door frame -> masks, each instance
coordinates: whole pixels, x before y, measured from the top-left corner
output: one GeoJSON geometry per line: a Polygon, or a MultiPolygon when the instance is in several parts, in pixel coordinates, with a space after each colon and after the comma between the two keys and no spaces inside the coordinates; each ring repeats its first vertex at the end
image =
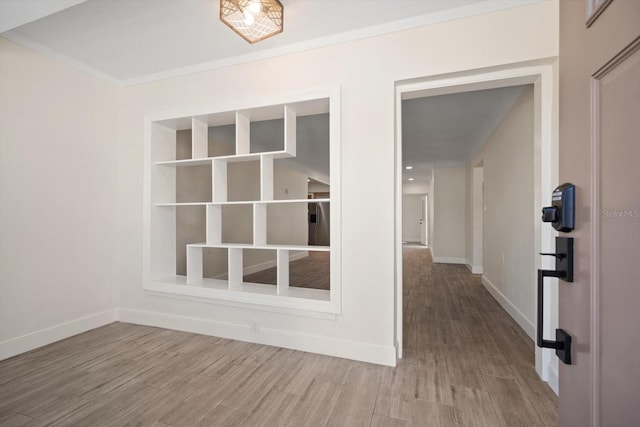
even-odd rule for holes
{"type": "Polygon", "coordinates": [[[471,208],[467,211],[471,213],[471,221],[466,223],[471,224],[471,230],[466,231],[472,233],[472,237],[473,243],[471,249],[471,260],[467,258],[467,262],[471,267],[472,274],[483,274],[484,256],[483,257],[484,221],[484,212],[485,208],[484,191],[484,158],[472,167],[471,192],[471,208]]]}
{"type": "Polygon", "coordinates": [[[420,230],[421,236],[421,244],[424,238],[424,246],[428,248],[430,247],[429,240],[429,226],[428,228],[429,215],[428,208],[429,210],[428,201],[429,199],[428,194],[424,194],[420,199],[421,205],[421,232],[420,230]]]}
{"type": "MultiPolygon", "coordinates": [[[[422,77],[395,81],[395,229],[395,278],[394,282],[395,318],[394,333],[397,359],[402,358],[403,328],[402,233],[402,101],[405,97],[432,96],[528,84],[534,85],[534,216],[535,248],[535,268],[553,268],[551,261],[543,259],[538,253],[553,251],[556,232],[550,227],[543,227],[540,218],[541,207],[551,204],[551,194],[557,183],[559,174],[558,111],[558,81],[557,58],[549,58],[543,60],[509,64],[501,66],[427,77],[422,77]]],[[[535,364],[538,375],[558,394],[558,362],[552,350],[535,348],[535,364]]],[[[544,311],[545,323],[543,327],[545,336],[550,336],[558,324],[558,295],[557,280],[549,282],[549,290],[545,292],[544,311]]],[[[530,278],[532,289],[536,286],[535,270],[530,278]]],[[[535,325],[537,319],[530,319],[535,325]]]]}

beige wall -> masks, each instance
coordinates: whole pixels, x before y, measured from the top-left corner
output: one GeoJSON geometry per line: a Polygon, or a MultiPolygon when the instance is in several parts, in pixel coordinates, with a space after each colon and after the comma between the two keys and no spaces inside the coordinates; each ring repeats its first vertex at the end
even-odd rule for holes
{"type": "MultiPolygon", "coordinates": [[[[484,190],[485,204],[482,253],[482,263],[485,285],[493,288],[503,295],[506,301],[524,315],[525,323],[520,325],[532,336],[535,319],[535,251],[534,246],[535,232],[534,227],[534,177],[533,87],[529,85],[515,102],[480,151],[467,167],[467,184],[472,186],[473,166],[482,161],[484,166],[484,190]]],[[[471,240],[467,246],[467,259],[470,264],[475,265],[473,250],[473,230],[468,234],[471,240]]],[[[471,192],[467,200],[467,216],[473,218],[473,199],[476,195],[471,192]]]]}
{"type": "Polygon", "coordinates": [[[330,187],[329,185],[318,182],[310,182],[308,185],[308,192],[330,192],[330,187]]]}
{"type": "MultiPolygon", "coordinates": [[[[72,322],[84,318],[83,325],[100,323],[111,318],[105,312],[115,307],[115,285],[120,254],[117,249],[118,229],[118,102],[119,89],[29,50],[0,38],[0,327],[1,355],[11,354],[16,349],[58,338],[77,330],[72,322]],[[63,324],[60,328],[37,335],[28,335],[63,324]]],[[[124,191],[137,183],[122,182],[124,191]]]]}
{"type": "Polygon", "coordinates": [[[1,335],[4,340],[34,332],[113,307],[114,294],[120,314],[129,313],[129,319],[149,319],[148,312],[175,326],[172,319],[197,319],[202,331],[210,331],[213,325],[247,325],[250,320],[310,350],[385,361],[394,360],[394,84],[398,81],[556,57],[558,53],[557,2],[550,1],[315,49],[119,89],[107,85],[6,41],[1,41],[1,169],[2,292],[1,335]],[[341,199],[343,203],[341,253],[342,313],[334,318],[317,318],[169,298],[149,294],[142,289],[144,117],[148,113],[289,94],[325,86],[341,87],[341,199]],[[36,253],[41,263],[36,271],[31,263],[36,253]],[[363,206],[376,205],[363,215],[363,206]],[[366,246],[367,257],[360,256],[366,246]]]}
{"type": "Polygon", "coordinates": [[[433,188],[434,222],[432,255],[434,262],[465,263],[466,207],[465,197],[466,193],[466,173],[465,168],[442,168],[434,170],[433,188]]]}
{"type": "MultiPolygon", "coordinates": [[[[358,349],[368,348],[367,353],[388,360],[394,354],[394,173],[395,97],[393,88],[396,81],[552,57],[557,56],[557,5],[554,1],[535,4],[356,41],[279,56],[253,62],[125,88],[122,92],[120,129],[122,150],[119,165],[122,180],[131,183],[141,183],[143,175],[143,124],[145,114],[184,108],[195,105],[234,103],[240,100],[293,95],[315,87],[341,87],[341,145],[339,155],[341,162],[342,237],[340,242],[342,265],[341,313],[334,321],[226,306],[214,306],[209,304],[148,295],[141,287],[142,231],[142,212],[138,207],[144,191],[141,184],[121,192],[120,202],[122,227],[133,231],[123,235],[120,243],[123,262],[120,269],[119,291],[123,311],[162,313],[166,316],[187,316],[216,324],[248,325],[250,318],[283,336],[304,332],[304,338],[295,338],[296,342],[320,350],[336,352],[334,345],[321,346],[318,339],[341,342],[341,354],[346,355],[344,342],[358,349]],[[366,246],[367,257],[361,256],[366,246]]],[[[359,350],[354,350],[353,357],[367,357],[359,350]]],[[[460,257],[464,257],[464,235],[460,257]]]]}

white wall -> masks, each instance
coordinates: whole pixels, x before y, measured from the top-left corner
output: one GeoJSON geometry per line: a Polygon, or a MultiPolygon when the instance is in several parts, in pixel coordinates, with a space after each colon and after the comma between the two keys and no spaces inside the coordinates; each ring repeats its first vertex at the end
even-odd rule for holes
{"type": "MultiPolygon", "coordinates": [[[[430,188],[429,184],[426,180],[421,182],[403,182],[402,189],[403,194],[419,194],[423,195],[428,193],[430,188]]],[[[428,178],[430,179],[432,176],[432,170],[429,171],[428,178]]]]}
{"type": "Polygon", "coordinates": [[[218,335],[224,327],[241,337],[252,320],[270,334],[254,339],[266,343],[285,342],[297,348],[389,364],[395,363],[394,334],[394,83],[401,80],[554,57],[558,54],[557,2],[545,2],[307,51],[122,89],[118,90],[2,41],[2,189],[2,336],[5,340],[112,307],[113,270],[117,262],[115,298],[122,319],[218,335]],[[342,313],[336,317],[318,318],[151,295],[142,289],[142,244],[143,120],[146,113],[292,93],[322,86],[342,87],[342,243],[342,313]],[[34,270],[30,262],[37,253],[42,269],[34,270]],[[363,207],[375,202],[375,208],[363,215],[363,207]],[[76,162],[65,161],[72,154],[76,162]],[[368,256],[362,256],[365,244],[368,256]],[[115,116],[116,101],[120,112],[115,116]]]}
{"type": "Polygon", "coordinates": [[[330,192],[330,187],[329,185],[318,182],[309,182],[308,185],[308,192],[330,192]]]}
{"type": "Polygon", "coordinates": [[[0,210],[0,357],[6,357],[115,319],[114,285],[118,260],[117,243],[118,140],[117,127],[118,89],[54,61],[0,38],[0,210]]]}
{"type": "Polygon", "coordinates": [[[403,235],[402,240],[406,242],[421,242],[421,228],[420,221],[422,217],[422,201],[423,195],[403,194],[403,235]]]}
{"type": "MultiPolygon", "coordinates": [[[[534,332],[536,293],[534,214],[535,216],[534,172],[533,87],[529,85],[506,113],[502,121],[488,139],[484,146],[467,168],[467,175],[470,183],[474,172],[473,167],[482,161],[484,166],[484,190],[485,204],[482,253],[483,282],[487,288],[533,339],[534,332]]],[[[472,200],[478,194],[470,194],[468,215],[472,216],[472,200]]],[[[468,258],[473,258],[473,253],[468,253],[468,258]]]]}
{"type": "Polygon", "coordinates": [[[433,217],[434,229],[432,237],[433,241],[432,253],[434,262],[465,264],[466,230],[466,168],[438,168],[434,170],[433,189],[434,219],[433,217]]]}

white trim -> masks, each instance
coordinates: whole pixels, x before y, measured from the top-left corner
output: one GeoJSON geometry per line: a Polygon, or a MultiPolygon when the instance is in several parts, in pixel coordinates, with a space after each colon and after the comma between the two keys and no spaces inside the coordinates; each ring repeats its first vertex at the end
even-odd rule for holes
{"type": "Polygon", "coordinates": [[[10,31],[1,34],[0,37],[7,39],[26,48],[44,55],[82,73],[118,87],[123,86],[122,81],[72,58],[22,36],[14,31],[10,31]]]}
{"type": "Polygon", "coordinates": [[[394,328],[394,340],[396,344],[396,355],[399,360],[403,357],[403,326],[404,322],[403,317],[403,281],[403,195],[403,188],[402,175],[403,171],[402,156],[402,93],[396,89],[395,98],[395,107],[394,111],[395,127],[394,143],[395,147],[394,154],[394,169],[395,167],[394,180],[395,198],[394,221],[395,225],[394,236],[395,245],[394,252],[394,307],[395,311],[394,328]]]}
{"type": "Polygon", "coordinates": [[[527,5],[540,2],[542,0],[488,0],[465,6],[431,13],[414,17],[341,33],[265,50],[261,50],[248,54],[225,58],[163,72],[145,75],[138,77],[120,80],[121,86],[130,86],[212,70],[294,53],[393,33],[454,20],[461,19],[527,5]]]}
{"type": "Polygon", "coordinates": [[[320,289],[304,288],[290,288],[290,293],[286,295],[276,295],[276,286],[256,283],[245,283],[238,285],[239,289],[227,287],[227,283],[222,287],[217,288],[208,286],[209,281],[214,279],[204,279],[205,286],[187,285],[184,276],[176,276],[185,281],[178,284],[175,276],[165,281],[154,281],[146,285],[144,289],[148,292],[158,295],[191,297],[194,301],[215,303],[223,301],[230,303],[253,304],[257,306],[271,306],[276,313],[280,308],[283,313],[290,310],[297,311],[304,310],[330,314],[339,314],[338,308],[334,302],[328,300],[329,291],[320,289]],[[249,291],[244,287],[249,287],[249,291]]]}
{"type": "Polygon", "coordinates": [[[205,319],[132,309],[120,309],[120,321],[125,322],[220,337],[230,339],[280,347],[337,357],[390,366],[396,366],[395,347],[340,339],[324,336],[314,335],[260,326],[258,333],[251,333],[251,325],[217,321],[205,319]]]}
{"type": "Polygon", "coordinates": [[[487,290],[507,313],[510,315],[527,334],[532,340],[535,340],[535,324],[506,297],[484,274],[481,279],[482,283],[487,290]]]}
{"type": "Polygon", "coordinates": [[[589,335],[592,359],[591,364],[590,395],[592,427],[600,426],[600,398],[601,334],[600,312],[601,302],[601,293],[600,272],[601,262],[600,253],[601,231],[601,218],[602,206],[600,190],[601,186],[601,175],[600,154],[601,150],[600,129],[600,106],[601,96],[600,81],[609,71],[605,68],[606,72],[600,72],[591,77],[590,86],[590,171],[590,189],[589,194],[591,203],[590,214],[590,239],[591,259],[589,271],[590,279],[590,331],[589,335]]]}
{"type": "Polygon", "coordinates": [[[396,351],[394,347],[289,331],[280,329],[261,327],[257,335],[251,334],[250,325],[225,322],[139,310],[119,308],[106,311],[88,316],[4,341],[0,342],[0,361],[70,337],[117,321],[183,331],[286,348],[389,366],[396,366],[396,351]]]}
{"type": "MultiPolygon", "coordinates": [[[[544,268],[549,261],[542,260],[538,252],[552,252],[555,231],[550,227],[542,227],[537,213],[541,207],[549,204],[551,192],[558,180],[558,113],[557,109],[558,93],[557,58],[550,57],[519,63],[506,64],[482,69],[468,70],[443,75],[427,76],[405,76],[401,79],[396,80],[396,126],[395,145],[396,167],[395,173],[396,183],[396,203],[395,207],[396,227],[402,223],[398,219],[402,214],[401,197],[397,193],[403,190],[397,184],[397,180],[401,179],[402,170],[400,161],[402,154],[400,117],[402,100],[420,96],[434,96],[468,91],[529,84],[534,84],[534,158],[535,213],[533,226],[535,231],[535,252],[530,256],[535,257],[535,268],[544,268]]],[[[396,231],[395,259],[396,263],[395,289],[396,293],[395,335],[397,339],[402,337],[402,257],[401,234],[396,231]]],[[[552,350],[536,347],[535,354],[536,371],[544,381],[548,381],[550,367],[555,363],[555,355],[552,350]]],[[[549,335],[556,326],[551,318],[557,319],[557,305],[558,297],[557,292],[546,292],[544,304],[545,323],[543,327],[545,334],[549,335]]],[[[535,278],[531,277],[531,285],[535,287],[535,278]]]]}
{"type": "Polygon", "coordinates": [[[103,312],[97,313],[37,331],[26,334],[0,342],[0,361],[32,350],[73,336],[108,324],[118,320],[118,309],[112,309],[103,312]]]}
{"type": "Polygon", "coordinates": [[[461,264],[465,265],[466,263],[466,259],[464,258],[452,257],[435,257],[434,255],[433,259],[433,263],[455,264],[461,264]]]}
{"type": "Polygon", "coordinates": [[[468,263],[465,264],[468,270],[473,274],[483,274],[483,266],[473,266],[468,263]]]}
{"type": "Polygon", "coordinates": [[[403,241],[407,243],[413,243],[426,247],[426,245],[422,244],[420,240],[421,237],[419,235],[417,236],[412,236],[407,238],[403,238],[403,241]]]}
{"type": "Polygon", "coordinates": [[[202,72],[299,52],[374,37],[431,25],[528,5],[540,2],[542,0],[488,0],[464,6],[449,9],[391,22],[304,41],[270,49],[264,49],[248,54],[224,58],[162,72],[148,74],[136,77],[119,79],[86,64],[22,36],[13,31],[3,32],[2,37],[34,50],[102,80],[118,86],[130,86],[202,72]]]}
{"type": "MultiPolygon", "coordinates": [[[[143,216],[143,269],[142,273],[144,289],[158,296],[164,293],[168,296],[183,295],[204,302],[211,299],[243,304],[270,305],[289,310],[305,310],[338,315],[341,311],[341,243],[341,166],[340,162],[341,132],[341,102],[339,86],[313,88],[302,91],[274,96],[235,100],[205,106],[201,105],[184,107],[172,110],[147,113],[144,118],[144,139],[143,216]],[[325,300],[324,296],[314,290],[297,289],[289,295],[272,295],[259,292],[241,292],[236,289],[225,289],[197,286],[183,286],[180,276],[174,276],[170,273],[162,273],[152,278],[151,269],[151,224],[152,212],[158,207],[151,203],[151,176],[154,165],[151,158],[151,138],[154,122],[184,117],[193,117],[230,111],[237,111],[265,106],[285,105],[323,99],[329,99],[330,125],[330,163],[332,172],[330,178],[331,194],[331,219],[330,242],[331,286],[328,292],[329,301],[325,300]]],[[[260,200],[246,203],[272,203],[260,200]]],[[[314,250],[309,247],[304,247],[299,250],[314,250]]],[[[286,248],[274,245],[271,249],[286,248]]],[[[260,248],[253,244],[250,248],[260,248]]]]}
{"type": "Polygon", "coordinates": [[[557,366],[551,365],[548,368],[548,384],[555,393],[557,395],[559,395],[559,374],[557,366]]]}

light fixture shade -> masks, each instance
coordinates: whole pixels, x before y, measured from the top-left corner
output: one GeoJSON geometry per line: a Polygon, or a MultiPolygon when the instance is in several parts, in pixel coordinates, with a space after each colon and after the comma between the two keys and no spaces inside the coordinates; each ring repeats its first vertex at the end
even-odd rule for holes
{"type": "Polygon", "coordinates": [[[220,20],[223,22],[244,39],[250,43],[255,43],[282,32],[283,28],[284,14],[283,7],[279,0],[220,0],[220,20]]]}

